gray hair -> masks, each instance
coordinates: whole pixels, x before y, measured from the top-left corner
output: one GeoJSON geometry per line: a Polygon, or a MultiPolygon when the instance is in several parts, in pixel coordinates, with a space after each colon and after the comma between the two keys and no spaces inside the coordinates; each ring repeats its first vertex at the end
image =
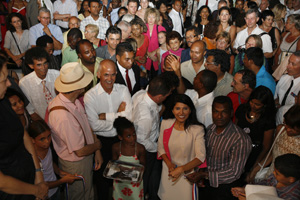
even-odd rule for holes
{"type": "Polygon", "coordinates": [[[127,13],[127,14],[124,15],[122,19],[122,21],[125,21],[129,23],[135,18],[133,15],[127,13]]]}
{"type": "Polygon", "coordinates": [[[291,23],[295,24],[295,28],[299,31],[300,31],[300,15],[298,14],[292,14],[288,16],[288,19],[290,19],[291,23]]]}
{"type": "Polygon", "coordinates": [[[247,17],[247,15],[254,13],[255,13],[256,17],[259,17],[259,13],[257,9],[250,9],[246,12],[245,16],[247,17]]]}
{"type": "Polygon", "coordinates": [[[38,12],[38,16],[40,16],[40,13],[44,12],[45,13],[49,13],[51,16],[50,10],[44,7],[41,7],[38,12]]]}
{"type": "Polygon", "coordinates": [[[124,31],[127,31],[131,26],[131,24],[129,22],[125,21],[123,21],[123,20],[119,22],[117,26],[119,28],[124,31]]]}

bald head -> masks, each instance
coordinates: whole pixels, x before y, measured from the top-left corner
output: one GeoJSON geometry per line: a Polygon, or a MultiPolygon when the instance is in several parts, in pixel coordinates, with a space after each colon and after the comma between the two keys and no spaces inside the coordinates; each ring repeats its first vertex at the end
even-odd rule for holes
{"type": "Polygon", "coordinates": [[[116,75],[117,74],[116,65],[113,61],[109,59],[105,59],[100,62],[100,65],[98,70],[97,75],[100,80],[100,83],[101,85],[104,90],[105,91],[110,94],[112,92],[114,83],[115,83],[116,75]]]}
{"type": "Polygon", "coordinates": [[[197,41],[195,41],[192,45],[191,47],[190,54],[192,62],[192,63],[196,63],[194,64],[200,63],[204,61],[204,57],[206,46],[206,44],[201,40],[197,41]]]}
{"type": "Polygon", "coordinates": [[[73,16],[71,18],[70,16],[68,23],[70,24],[68,24],[70,29],[75,28],[79,28],[80,26],[80,21],[77,17],[73,16]]]}

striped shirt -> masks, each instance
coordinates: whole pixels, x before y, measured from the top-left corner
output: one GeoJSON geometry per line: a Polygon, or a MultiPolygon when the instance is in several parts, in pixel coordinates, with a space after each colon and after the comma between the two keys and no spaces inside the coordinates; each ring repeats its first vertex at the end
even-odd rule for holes
{"type": "Polygon", "coordinates": [[[293,200],[299,200],[300,198],[300,181],[298,180],[295,182],[287,186],[278,188],[276,186],[278,182],[273,174],[273,172],[267,179],[262,181],[256,184],[259,185],[264,185],[276,187],[276,191],[277,191],[279,197],[284,199],[293,200]]]}
{"type": "Polygon", "coordinates": [[[221,184],[227,184],[231,183],[239,178],[242,173],[244,169],[245,164],[250,153],[252,148],[251,145],[251,140],[249,136],[240,128],[231,122],[230,122],[224,130],[219,134],[216,133],[216,126],[217,125],[213,124],[208,127],[208,131],[206,135],[207,165],[208,165],[209,179],[210,185],[213,187],[217,187],[221,184]]]}

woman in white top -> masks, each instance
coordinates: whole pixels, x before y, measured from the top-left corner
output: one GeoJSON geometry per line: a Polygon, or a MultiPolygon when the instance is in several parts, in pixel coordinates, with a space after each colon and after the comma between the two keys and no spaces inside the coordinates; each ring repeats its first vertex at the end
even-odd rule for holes
{"type": "Polygon", "coordinates": [[[180,200],[192,200],[192,192],[193,186],[183,175],[193,172],[195,167],[197,167],[202,164],[205,160],[206,153],[205,149],[204,130],[204,126],[198,122],[194,105],[191,99],[185,94],[175,96],[172,111],[174,119],[168,119],[162,121],[160,134],[158,142],[158,156],[163,159],[163,166],[158,194],[161,200],[180,200]]]}
{"type": "Polygon", "coordinates": [[[22,59],[25,55],[25,52],[31,47],[29,41],[29,31],[22,15],[18,13],[12,13],[8,15],[7,22],[7,27],[8,31],[6,33],[4,43],[4,49],[5,51],[12,60],[14,62],[15,62],[18,67],[20,67],[22,63],[22,59]]]}

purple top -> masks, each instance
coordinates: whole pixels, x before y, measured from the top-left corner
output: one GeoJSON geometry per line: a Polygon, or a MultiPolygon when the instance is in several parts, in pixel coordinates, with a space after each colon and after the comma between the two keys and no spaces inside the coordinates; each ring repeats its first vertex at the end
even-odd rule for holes
{"type": "MultiPolygon", "coordinates": [[[[165,31],[167,30],[163,27],[159,25],[157,29],[157,27],[157,26],[155,23],[152,32],[152,36],[150,36],[149,26],[147,23],[146,25],[148,29],[146,33],[143,34],[149,37],[149,42],[148,51],[151,52],[159,48],[158,38],[158,34],[157,31],[158,29],[158,32],[165,31]]],[[[149,58],[147,58],[146,67],[147,70],[150,70],[151,68],[151,59],[149,58]]],[[[156,61],[157,62],[153,62],[154,69],[157,71],[158,69],[158,62],[156,61]]]]}

